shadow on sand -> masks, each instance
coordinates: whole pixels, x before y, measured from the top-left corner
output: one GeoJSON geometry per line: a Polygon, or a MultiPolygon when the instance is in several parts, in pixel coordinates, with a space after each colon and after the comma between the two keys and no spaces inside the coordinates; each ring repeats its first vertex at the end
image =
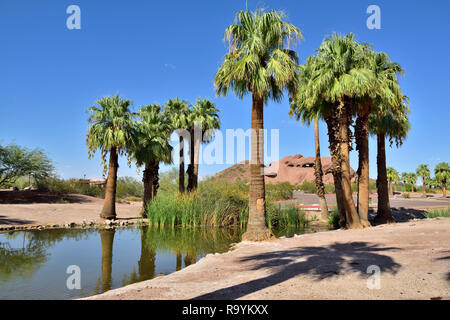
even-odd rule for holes
{"type": "Polygon", "coordinates": [[[268,268],[274,271],[273,273],[263,278],[253,280],[226,288],[220,289],[210,293],[194,298],[199,300],[216,299],[237,299],[258,291],[278,284],[300,275],[310,275],[317,281],[341,276],[345,273],[352,272],[359,272],[362,277],[368,277],[367,268],[371,265],[376,265],[380,267],[382,273],[385,272],[396,274],[401,266],[390,257],[380,254],[384,251],[400,250],[398,248],[392,247],[381,247],[377,245],[366,242],[354,242],[352,243],[337,243],[324,247],[299,247],[295,249],[270,252],[247,257],[240,261],[245,262],[254,261],[258,263],[250,270],[256,270],[268,268]]]}

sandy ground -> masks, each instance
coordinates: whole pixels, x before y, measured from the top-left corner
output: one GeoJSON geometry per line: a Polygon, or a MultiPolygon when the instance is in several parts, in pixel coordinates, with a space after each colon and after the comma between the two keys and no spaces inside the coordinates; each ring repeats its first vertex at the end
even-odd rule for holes
{"type": "Polygon", "coordinates": [[[304,235],[262,243],[241,242],[233,250],[223,254],[208,255],[197,263],[175,273],[110,291],[86,299],[450,299],[450,218],[434,219],[378,226],[362,230],[340,230],[304,235]],[[367,273],[368,266],[380,267],[379,290],[371,272],[367,273]]]}
{"type": "MultiPolygon", "coordinates": [[[[69,203],[47,203],[53,199],[49,199],[41,197],[36,197],[36,203],[26,203],[29,201],[16,201],[17,203],[2,203],[0,198],[0,227],[5,226],[23,226],[52,225],[54,224],[61,225],[72,222],[80,225],[84,221],[97,223],[102,221],[99,216],[103,203],[103,199],[81,195],[68,195],[63,198],[69,203]]],[[[132,202],[128,203],[116,203],[116,211],[118,220],[135,220],[139,215],[142,204],[141,202],[132,202]]]]}

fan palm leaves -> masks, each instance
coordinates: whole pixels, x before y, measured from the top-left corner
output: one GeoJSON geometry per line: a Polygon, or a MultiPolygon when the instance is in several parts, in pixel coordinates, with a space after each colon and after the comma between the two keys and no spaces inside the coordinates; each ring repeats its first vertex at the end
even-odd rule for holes
{"type": "Polygon", "coordinates": [[[203,99],[197,98],[195,106],[194,104],[188,115],[188,119],[190,131],[190,163],[188,167],[188,183],[187,190],[192,191],[196,190],[198,186],[198,176],[199,154],[200,145],[202,141],[208,142],[212,138],[214,130],[220,129],[220,120],[218,115],[219,111],[213,102],[208,99],[203,99]]]}
{"type": "Polygon", "coordinates": [[[133,135],[133,113],[130,111],[131,101],[122,99],[117,95],[110,97],[104,97],[97,101],[97,105],[87,108],[91,115],[88,120],[89,128],[88,128],[86,141],[88,148],[90,159],[98,148],[101,152],[102,163],[104,164],[104,173],[107,170],[106,161],[107,154],[110,153],[108,176],[107,180],[104,204],[100,217],[107,219],[113,219],[116,217],[115,202],[116,187],[118,164],[118,156],[124,152],[130,146],[131,138],[133,135]]]}
{"type": "Polygon", "coordinates": [[[363,97],[356,97],[354,107],[357,117],[355,127],[355,134],[356,148],[359,154],[358,181],[358,212],[360,216],[364,221],[368,221],[369,197],[369,118],[371,113],[376,111],[377,107],[381,106],[393,109],[400,107],[403,98],[403,94],[397,80],[397,75],[404,73],[399,64],[391,62],[389,56],[383,52],[374,52],[369,45],[364,45],[363,50],[364,54],[362,60],[366,69],[370,70],[373,76],[370,82],[371,86],[363,97]]]}
{"type": "Polygon", "coordinates": [[[426,196],[426,180],[430,177],[430,173],[431,173],[429,168],[428,165],[424,164],[420,164],[418,168],[416,170],[417,175],[422,178],[423,186],[423,192],[425,198],[426,196]]]}
{"type": "Polygon", "coordinates": [[[188,121],[189,105],[187,101],[181,100],[177,97],[168,101],[165,106],[164,111],[168,113],[170,118],[172,121],[172,126],[179,136],[179,143],[180,147],[179,152],[179,193],[185,193],[185,173],[184,166],[185,168],[184,151],[184,130],[187,130],[189,125],[188,121]]]}
{"type": "Polygon", "coordinates": [[[253,12],[247,11],[241,11],[236,14],[234,23],[225,29],[225,39],[228,43],[229,51],[218,70],[215,77],[216,94],[226,96],[229,90],[233,91],[238,98],[243,99],[247,94],[252,94],[252,135],[251,139],[252,147],[249,211],[249,219],[247,231],[243,236],[243,240],[264,240],[272,236],[265,222],[265,191],[263,171],[264,160],[263,155],[264,136],[263,129],[263,106],[268,100],[281,101],[284,91],[288,90],[291,94],[296,88],[298,83],[297,70],[298,55],[292,48],[302,37],[301,30],[285,21],[285,16],[282,12],[272,11],[264,12],[263,8],[253,12]]]}
{"type": "MultiPolygon", "coordinates": [[[[385,144],[386,138],[389,139],[391,145],[395,142],[397,147],[401,145],[406,138],[410,128],[410,124],[408,118],[409,110],[407,97],[403,97],[402,101],[398,106],[382,104],[376,106],[369,117],[369,132],[377,137],[377,176],[378,206],[377,215],[374,222],[381,223],[392,222],[394,221],[390,207],[389,200],[389,192],[392,193],[391,185],[394,180],[390,180],[386,167],[386,149],[385,144]],[[389,189],[388,187],[389,180],[389,189]]],[[[394,174],[391,178],[398,177],[392,172],[394,174]]]]}
{"type": "Polygon", "coordinates": [[[158,174],[160,161],[169,165],[172,161],[171,153],[172,149],[169,143],[169,138],[172,131],[172,124],[167,113],[161,113],[161,106],[157,104],[143,106],[138,112],[138,120],[135,125],[136,127],[132,152],[132,157],[138,167],[145,166],[143,174],[143,180],[144,188],[142,213],[144,214],[148,202],[156,196],[157,191],[159,184],[159,176],[158,174]]]}
{"type": "Polygon", "coordinates": [[[442,162],[435,166],[435,178],[440,184],[442,188],[443,196],[446,199],[447,183],[450,179],[450,167],[448,163],[446,162],[442,162]]]}

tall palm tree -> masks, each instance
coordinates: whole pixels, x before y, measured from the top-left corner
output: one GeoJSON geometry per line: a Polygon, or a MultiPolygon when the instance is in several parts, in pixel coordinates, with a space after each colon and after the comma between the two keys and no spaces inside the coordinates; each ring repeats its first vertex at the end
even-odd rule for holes
{"type": "Polygon", "coordinates": [[[401,182],[402,181],[404,190],[406,193],[406,184],[408,180],[408,173],[406,172],[402,172],[400,178],[401,182]]]}
{"type": "Polygon", "coordinates": [[[263,174],[264,162],[263,106],[270,99],[278,102],[282,100],[283,93],[286,89],[293,92],[297,85],[297,68],[298,56],[290,47],[303,37],[298,28],[285,21],[285,15],[281,12],[273,11],[265,12],[262,8],[253,12],[241,11],[236,14],[235,22],[225,30],[225,37],[229,43],[229,51],[215,76],[216,91],[218,95],[226,95],[230,88],[241,99],[248,94],[252,94],[251,148],[250,177],[249,217],[247,230],[241,239],[252,241],[264,240],[273,236],[266,224],[265,215],[266,211],[264,178],[263,174]]]}
{"type": "Polygon", "coordinates": [[[118,162],[118,157],[129,147],[133,131],[133,115],[129,108],[131,104],[131,100],[123,100],[117,95],[110,97],[104,97],[97,101],[98,106],[89,107],[88,110],[91,114],[88,121],[89,125],[86,142],[88,147],[89,155],[90,159],[98,148],[101,152],[102,162],[104,165],[104,173],[107,170],[106,161],[107,154],[110,153],[108,176],[106,186],[105,198],[103,208],[99,217],[106,219],[116,219],[116,214],[115,205],[118,162]]]}
{"type": "Polygon", "coordinates": [[[426,181],[430,176],[430,170],[427,164],[420,164],[418,168],[416,170],[417,175],[422,178],[423,186],[423,196],[426,197],[426,181]]]}
{"type": "Polygon", "coordinates": [[[386,168],[386,152],[385,141],[387,137],[391,144],[395,141],[397,148],[401,145],[406,137],[410,128],[410,125],[407,117],[409,113],[409,109],[406,104],[407,98],[405,97],[399,107],[395,106],[386,107],[386,105],[380,105],[373,111],[369,117],[369,129],[371,134],[377,136],[377,181],[378,203],[377,215],[374,220],[377,223],[390,223],[394,221],[390,207],[389,198],[389,193],[392,193],[392,182],[398,180],[398,172],[391,168],[386,168]]]}
{"type": "MultiPolygon", "coordinates": [[[[315,180],[317,196],[318,196],[321,209],[321,221],[328,221],[328,209],[327,202],[325,196],[325,191],[323,181],[323,171],[321,161],[320,149],[319,128],[319,120],[320,114],[314,113],[310,113],[314,111],[310,109],[297,109],[296,110],[294,106],[290,109],[289,113],[291,117],[295,114],[297,119],[298,120],[309,125],[311,121],[314,121],[315,152],[315,161],[314,165],[315,173],[315,180]]],[[[300,75],[300,81],[307,81],[306,77],[307,71],[302,65],[301,68],[302,72],[300,75]]]]}
{"type": "Polygon", "coordinates": [[[417,175],[414,173],[408,173],[407,180],[408,183],[411,184],[411,192],[414,192],[414,186],[417,181],[417,175]]]}
{"type": "Polygon", "coordinates": [[[188,119],[191,134],[190,135],[190,163],[188,167],[188,185],[187,190],[192,191],[196,190],[198,186],[199,151],[201,142],[209,142],[213,136],[211,130],[220,129],[220,120],[218,115],[219,111],[215,106],[215,104],[208,99],[201,99],[197,98],[196,103],[192,108],[188,115],[189,121],[188,119]]]}
{"type": "Polygon", "coordinates": [[[355,101],[355,97],[364,97],[373,86],[374,79],[373,72],[367,67],[366,56],[367,46],[358,44],[354,39],[353,33],[343,37],[335,34],[329,38],[323,41],[315,56],[308,58],[305,66],[300,68],[301,72],[306,71],[306,79],[300,76],[300,85],[297,90],[296,97],[290,112],[299,114],[305,111],[320,114],[327,124],[330,146],[330,153],[332,157],[332,170],[334,178],[338,208],[340,213],[340,227],[355,228],[362,228],[371,225],[368,221],[360,218],[353,202],[350,177],[349,153],[351,149],[352,133],[350,129],[355,101]]]}
{"type": "Polygon", "coordinates": [[[358,179],[358,212],[361,220],[367,223],[368,219],[369,201],[369,117],[372,112],[376,112],[377,107],[388,108],[395,108],[401,105],[403,94],[400,89],[397,79],[397,75],[403,73],[403,71],[399,64],[391,62],[389,56],[383,52],[376,53],[367,45],[363,45],[363,51],[362,60],[368,70],[370,70],[373,76],[371,86],[363,97],[355,99],[355,110],[357,117],[355,127],[355,136],[356,146],[359,156],[358,179]]]}
{"type": "Polygon", "coordinates": [[[446,199],[447,183],[450,179],[450,167],[448,163],[447,162],[443,162],[436,165],[435,170],[435,178],[440,184],[442,188],[443,196],[446,199]]]}
{"type": "Polygon", "coordinates": [[[181,100],[178,97],[174,99],[171,99],[166,103],[164,111],[168,113],[170,118],[172,121],[172,126],[179,136],[179,143],[180,147],[179,152],[179,192],[184,194],[185,190],[185,174],[184,147],[184,143],[183,130],[188,129],[188,121],[189,105],[187,101],[181,100]]]}
{"type": "Polygon", "coordinates": [[[172,129],[172,125],[167,113],[161,113],[161,106],[157,104],[142,106],[138,113],[139,121],[135,123],[136,131],[133,140],[132,157],[138,167],[145,166],[143,174],[143,182],[144,186],[142,215],[145,215],[145,211],[147,207],[148,202],[152,200],[156,195],[159,184],[159,167],[160,161],[169,165],[172,161],[171,153],[173,148],[169,145],[169,140],[172,129]]]}

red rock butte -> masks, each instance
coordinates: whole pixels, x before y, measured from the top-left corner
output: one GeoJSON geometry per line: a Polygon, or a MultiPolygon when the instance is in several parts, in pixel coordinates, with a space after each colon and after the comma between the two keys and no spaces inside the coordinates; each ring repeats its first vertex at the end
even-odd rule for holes
{"type": "MultiPolygon", "coordinates": [[[[272,162],[269,166],[264,168],[265,182],[275,184],[283,182],[288,182],[294,185],[299,185],[306,181],[313,182],[315,178],[314,175],[314,165],[315,157],[304,157],[300,154],[292,156],[287,156],[276,162],[272,162]]],[[[229,182],[233,182],[238,179],[243,180],[246,184],[249,180],[249,161],[243,161],[224,170],[216,174],[215,178],[224,179],[229,182]]],[[[324,184],[333,184],[334,180],[331,171],[331,157],[321,157],[322,168],[324,173],[323,180],[324,184]]],[[[351,168],[350,174],[352,182],[356,180],[357,176],[355,171],[351,168]]]]}

